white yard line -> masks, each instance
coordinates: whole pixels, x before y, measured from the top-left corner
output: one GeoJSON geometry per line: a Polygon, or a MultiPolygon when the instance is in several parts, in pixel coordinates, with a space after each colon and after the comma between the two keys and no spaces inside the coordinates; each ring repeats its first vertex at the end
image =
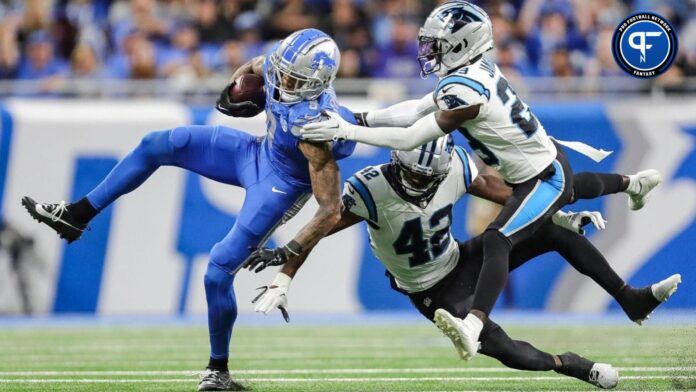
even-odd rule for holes
{"type": "MultiPolygon", "coordinates": [[[[382,373],[401,374],[428,373],[518,373],[523,371],[508,368],[490,367],[463,367],[461,368],[348,368],[324,369],[231,369],[232,375],[254,375],[297,374],[301,375],[308,374],[378,374],[382,373]]],[[[202,370],[173,370],[151,371],[86,371],[0,371],[0,376],[153,376],[176,375],[197,375],[202,370]]],[[[617,367],[618,371],[635,372],[696,372],[696,367],[617,367]]]]}
{"type": "MultiPolygon", "coordinates": [[[[576,382],[577,380],[573,378],[557,376],[553,377],[543,376],[535,377],[396,377],[392,378],[388,377],[362,378],[241,378],[236,380],[242,382],[296,383],[315,382],[412,382],[433,381],[437,382],[472,381],[490,382],[495,381],[571,381],[576,382]]],[[[196,381],[192,378],[190,379],[0,379],[0,383],[188,383],[196,381]]],[[[671,380],[679,379],[684,380],[696,380],[696,377],[680,376],[625,376],[620,379],[627,380],[658,380],[660,379],[671,380]]]]}

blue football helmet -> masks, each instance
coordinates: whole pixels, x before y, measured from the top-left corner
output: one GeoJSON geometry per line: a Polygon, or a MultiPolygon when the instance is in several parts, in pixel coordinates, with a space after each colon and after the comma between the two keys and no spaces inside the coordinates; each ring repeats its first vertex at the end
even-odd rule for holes
{"type": "Polygon", "coordinates": [[[266,77],[269,82],[278,92],[278,101],[282,103],[294,103],[304,100],[312,100],[317,98],[325,89],[329,88],[336,76],[340,62],[340,52],[336,44],[330,36],[318,30],[309,28],[297,31],[281,41],[270,57],[266,77]]]}

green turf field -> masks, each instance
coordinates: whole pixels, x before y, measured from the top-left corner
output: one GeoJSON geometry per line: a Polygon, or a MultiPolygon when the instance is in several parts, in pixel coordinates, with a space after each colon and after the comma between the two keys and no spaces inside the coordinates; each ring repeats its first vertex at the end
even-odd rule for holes
{"type": "MultiPolygon", "coordinates": [[[[512,371],[485,357],[479,356],[469,363],[458,360],[449,342],[430,325],[397,325],[339,326],[241,326],[236,329],[233,343],[231,367],[238,380],[258,391],[421,391],[486,390],[582,390],[593,389],[587,384],[549,372],[539,373],[512,371]]],[[[206,328],[202,327],[83,327],[0,329],[0,390],[33,390],[98,391],[125,390],[194,391],[197,384],[197,373],[206,364],[208,349],[206,328]]],[[[511,336],[532,342],[541,348],[556,353],[572,350],[598,361],[605,361],[619,367],[622,378],[619,384],[619,390],[655,390],[696,389],[696,326],[639,326],[627,324],[619,326],[530,326],[508,327],[511,336]]]]}

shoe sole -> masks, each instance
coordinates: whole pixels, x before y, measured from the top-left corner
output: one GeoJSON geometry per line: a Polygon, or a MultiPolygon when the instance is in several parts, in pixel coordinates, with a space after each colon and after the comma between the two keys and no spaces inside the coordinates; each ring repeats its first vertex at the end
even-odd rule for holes
{"type": "Polygon", "coordinates": [[[82,232],[65,225],[59,227],[57,223],[39,214],[36,210],[36,206],[38,203],[26,195],[21,202],[23,206],[32,218],[38,222],[46,225],[53,229],[58,234],[61,239],[65,239],[69,244],[79,239],[82,234],[82,232]]]}
{"type": "Polygon", "coordinates": [[[441,309],[436,309],[434,319],[436,325],[444,335],[450,339],[454,345],[460,358],[466,361],[470,361],[473,357],[465,350],[463,342],[456,328],[452,325],[454,322],[453,317],[447,312],[441,309]]]}
{"type": "MultiPolygon", "coordinates": [[[[678,285],[682,282],[680,274],[675,274],[655,284],[656,285],[660,285],[665,282],[671,286],[665,291],[664,291],[660,297],[655,296],[656,300],[660,301],[660,304],[644,318],[633,320],[636,324],[641,325],[650,318],[650,316],[654,311],[658,307],[663,303],[667,301],[678,289],[678,285]]],[[[652,295],[655,295],[654,291],[652,295]]]]}
{"type": "Polygon", "coordinates": [[[655,185],[641,198],[639,202],[635,201],[630,195],[628,201],[629,209],[635,211],[642,209],[646,205],[649,200],[651,196],[651,192],[656,188],[662,183],[662,178],[660,173],[656,170],[649,169],[638,173],[639,174],[650,171],[655,173],[651,174],[657,176],[657,181],[655,185]]]}

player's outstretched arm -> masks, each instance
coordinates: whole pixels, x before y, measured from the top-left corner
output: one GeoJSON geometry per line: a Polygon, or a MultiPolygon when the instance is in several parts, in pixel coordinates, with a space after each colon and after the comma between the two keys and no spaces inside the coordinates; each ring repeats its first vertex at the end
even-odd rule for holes
{"type": "Polygon", "coordinates": [[[420,99],[404,101],[382,109],[372,110],[366,113],[363,113],[361,125],[369,127],[408,127],[412,125],[421,118],[436,111],[438,107],[434,99],[432,91],[420,99]]]}
{"type": "MultiPolygon", "coordinates": [[[[267,314],[278,307],[287,323],[289,322],[288,303],[288,292],[290,284],[297,272],[313,249],[313,246],[304,251],[298,256],[288,258],[286,263],[283,266],[270,285],[261,287],[263,292],[251,302],[256,304],[255,311],[267,314]]],[[[279,250],[261,249],[254,252],[250,257],[255,264],[249,264],[250,268],[256,268],[256,273],[268,266],[274,261],[273,253],[279,250]]],[[[341,219],[330,231],[327,236],[342,230],[355,224],[364,219],[343,208],[341,219]]]]}
{"type": "Polygon", "coordinates": [[[330,118],[323,121],[306,124],[302,127],[301,134],[304,139],[318,141],[341,140],[352,140],[371,145],[401,150],[411,150],[425,143],[443,136],[459,128],[463,122],[476,118],[479,111],[479,106],[475,105],[459,109],[446,111],[440,110],[421,118],[407,128],[397,127],[385,127],[369,128],[351,124],[343,119],[337,113],[327,113],[330,118]]]}

